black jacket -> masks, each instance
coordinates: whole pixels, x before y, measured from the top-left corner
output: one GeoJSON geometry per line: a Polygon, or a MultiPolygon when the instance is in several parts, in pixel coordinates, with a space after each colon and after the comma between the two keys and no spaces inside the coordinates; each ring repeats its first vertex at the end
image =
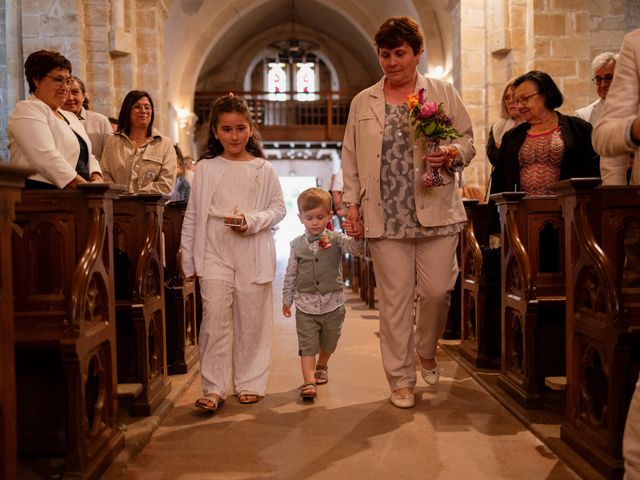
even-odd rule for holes
{"type": "MultiPolygon", "coordinates": [[[[564,115],[557,112],[558,120],[564,142],[564,152],[559,179],[564,179],[580,177],[600,177],[599,162],[599,156],[592,147],[591,139],[592,125],[577,117],[564,115]]],[[[525,141],[530,124],[525,122],[507,132],[503,136],[497,159],[492,175],[491,194],[509,191],[520,191],[520,175],[518,155],[522,146],[525,141]]]]}

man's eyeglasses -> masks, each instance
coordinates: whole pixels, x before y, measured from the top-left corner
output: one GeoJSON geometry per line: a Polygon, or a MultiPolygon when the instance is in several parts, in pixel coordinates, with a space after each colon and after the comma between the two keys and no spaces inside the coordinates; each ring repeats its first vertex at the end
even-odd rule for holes
{"type": "Polygon", "coordinates": [[[541,94],[538,92],[537,92],[521,97],[522,98],[514,97],[513,99],[516,104],[520,104],[522,105],[528,103],[531,98],[535,96],[541,94]]]}
{"type": "Polygon", "coordinates": [[[69,87],[72,83],[73,81],[73,77],[54,76],[46,74],[48,75],[44,75],[49,78],[55,82],[59,87],[64,86],[65,86],[69,87]]]}
{"type": "Polygon", "coordinates": [[[150,112],[154,109],[153,108],[151,105],[147,104],[139,104],[137,103],[132,106],[132,109],[140,112],[141,111],[150,112]]]}
{"type": "Polygon", "coordinates": [[[612,79],[613,79],[613,75],[609,74],[610,75],[600,76],[596,76],[592,78],[592,82],[595,84],[601,84],[602,82],[611,83],[612,79]]]}

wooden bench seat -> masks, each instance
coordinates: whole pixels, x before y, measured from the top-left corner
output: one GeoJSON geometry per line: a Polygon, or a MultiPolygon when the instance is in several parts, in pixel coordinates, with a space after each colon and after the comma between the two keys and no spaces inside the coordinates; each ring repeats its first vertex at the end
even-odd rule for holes
{"type": "Polygon", "coordinates": [[[186,279],[182,269],[180,243],[183,218],[188,201],[178,201],[165,204],[163,216],[163,227],[166,265],[165,272],[165,293],[167,348],[167,365],[169,374],[185,374],[197,363],[198,357],[196,316],[197,308],[195,279],[186,279]]]}
{"type": "Polygon", "coordinates": [[[565,375],[565,290],[564,223],[561,209],[555,196],[530,197],[521,192],[506,192],[490,196],[500,211],[501,239],[501,366],[498,385],[525,407],[534,407],[542,404],[545,391],[544,377],[565,375]]]}
{"type": "Polygon", "coordinates": [[[565,224],[567,323],[567,383],[566,418],[561,430],[561,437],[607,478],[623,478],[622,439],[628,408],[640,367],[640,315],[636,305],[640,288],[621,288],[625,257],[623,240],[630,221],[640,222],[640,186],[598,186],[601,179],[572,179],[556,183],[552,187],[561,202],[565,224]]]}
{"type": "Polygon", "coordinates": [[[56,190],[26,190],[16,208],[12,249],[14,268],[13,278],[18,419],[18,451],[21,462],[48,478],[52,475],[75,476],[83,478],[98,478],[123,446],[124,440],[117,422],[115,305],[113,281],[112,201],[123,190],[106,184],[83,184],[74,189],[56,190]]]}
{"type": "Polygon", "coordinates": [[[116,250],[116,299],[118,375],[118,383],[138,383],[142,385],[142,392],[129,406],[129,413],[133,416],[146,416],[151,414],[166,397],[172,387],[167,377],[164,284],[164,270],[162,258],[161,236],[165,198],[158,194],[121,195],[114,203],[114,242],[116,250]]]}
{"type": "Polygon", "coordinates": [[[460,237],[461,298],[460,303],[460,354],[477,367],[498,369],[500,365],[501,349],[501,306],[500,283],[500,248],[490,249],[490,234],[495,232],[499,225],[497,207],[493,204],[481,204],[476,200],[464,200],[468,221],[460,237]]]}
{"type": "Polygon", "coordinates": [[[33,171],[5,164],[0,159],[0,332],[0,395],[0,480],[11,480],[16,477],[17,467],[16,395],[15,368],[13,296],[13,267],[11,251],[11,240],[15,210],[15,204],[20,201],[22,188],[25,180],[33,171]]]}

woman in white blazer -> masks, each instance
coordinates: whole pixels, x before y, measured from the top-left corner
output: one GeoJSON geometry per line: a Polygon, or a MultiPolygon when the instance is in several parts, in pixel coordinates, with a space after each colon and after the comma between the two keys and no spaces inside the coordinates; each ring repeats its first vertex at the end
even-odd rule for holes
{"type": "Polygon", "coordinates": [[[391,392],[390,402],[398,408],[411,408],[415,403],[416,373],[414,347],[419,357],[422,376],[427,384],[434,385],[439,381],[440,371],[436,358],[437,341],[446,323],[451,294],[458,274],[456,251],[459,234],[467,219],[456,180],[456,172],[460,172],[475,156],[471,120],[455,88],[450,83],[425,77],[418,72],[417,67],[424,48],[424,37],[415,21],[408,17],[393,17],[386,20],[375,35],[378,57],[384,76],[379,82],[359,93],[352,101],[342,149],[344,191],[343,200],[347,208],[346,230],[366,236],[374,259],[380,311],[380,339],[383,364],[391,392]],[[446,113],[454,119],[453,126],[463,135],[452,143],[447,141],[434,151],[426,154],[423,142],[416,141],[408,119],[407,96],[423,89],[428,100],[443,104],[446,113]],[[443,181],[441,186],[427,187],[420,181],[427,162],[441,171],[443,181]],[[414,301],[416,293],[415,322],[416,328],[414,337],[414,301]]]}
{"type": "Polygon", "coordinates": [[[27,179],[25,188],[57,188],[74,187],[78,184],[90,181],[102,181],[101,168],[91,152],[91,143],[82,125],[74,115],[59,109],[66,101],[71,81],[71,62],[58,52],[41,50],[30,54],[25,63],[25,73],[31,95],[28,99],[18,102],[9,121],[8,131],[10,160],[13,164],[33,169],[38,172],[27,179]]]}

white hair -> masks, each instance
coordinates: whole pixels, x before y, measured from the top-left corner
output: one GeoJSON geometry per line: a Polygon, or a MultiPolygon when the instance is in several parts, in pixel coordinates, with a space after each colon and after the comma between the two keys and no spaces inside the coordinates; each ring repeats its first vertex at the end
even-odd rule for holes
{"type": "Polygon", "coordinates": [[[596,71],[611,62],[611,61],[616,62],[618,58],[618,54],[611,52],[605,52],[596,56],[593,60],[591,65],[592,71],[595,74],[596,71]]]}

